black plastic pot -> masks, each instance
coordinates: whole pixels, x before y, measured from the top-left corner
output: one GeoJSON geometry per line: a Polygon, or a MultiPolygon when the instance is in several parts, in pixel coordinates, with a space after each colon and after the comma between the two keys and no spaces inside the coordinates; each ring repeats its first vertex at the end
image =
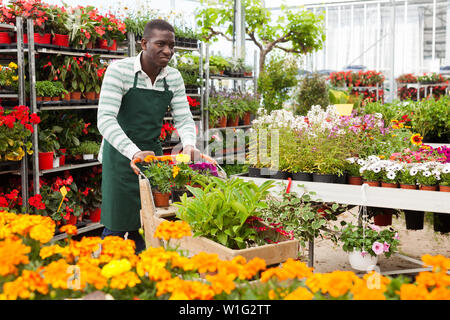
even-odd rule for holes
{"type": "Polygon", "coordinates": [[[271,170],[270,169],[268,177],[270,177],[272,179],[286,179],[290,177],[290,173],[285,171],[281,171],[271,170]]]}
{"type": "Polygon", "coordinates": [[[433,223],[434,231],[444,233],[448,233],[450,230],[450,214],[442,213],[434,213],[433,223]]]}
{"type": "Polygon", "coordinates": [[[314,173],[313,176],[313,181],[315,182],[332,183],[336,183],[336,178],[337,176],[333,174],[322,174],[314,173]]]}
{"type": "Polygon", "coordinates": [[[411,230],[422,230],[424,225],[424,212],[422,211],[404,210],[406,225],[406,229],[411,230]]]}
{"type": "Polygon", "coordinates": [[[312,173],[304,172],[296,172],[291,174],[293,180],[300,181],[313,181],[313,177],[312,173]]]}
{"type": "Polygon", "coordinates": [[[249,167],[248,170],[248,176],[251,177],[259,177],[261,176],[260,172],[260,168],[253,167],[249,167]]]}
{"type": "Polygon", "coordinates": [[[342,184],[346,184],[347,180],[347,173],[344,172],[341,176],[336,176],[335,183],[342,184]]]}

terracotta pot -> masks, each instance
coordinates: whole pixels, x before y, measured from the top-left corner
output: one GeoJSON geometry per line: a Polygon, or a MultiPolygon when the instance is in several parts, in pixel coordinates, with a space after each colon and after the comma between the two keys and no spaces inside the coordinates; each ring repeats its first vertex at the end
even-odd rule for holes
{"type": "Polygon", "coordinates": [[[53,97],[52,96],[51,101],[60,101],[60,97],[53,97]]]}
{"type": "Polygon", "coordinates": [[[67,93],[62,95],[61,99],[65,101],[69,101],[71,100],[71,96],[70,92],[67,93]]]}
{"type": "Polygon", "coordinates": [[[170,193],[166,193],[164,194],[158,191],[153,191],[153,195],[156,208],[157,207],[168,207],[169,205],[170,193]]]}
{"type": "Polygon", "coordinates": [[[43,97],[43,101],[51,101],[52,98],[50,97],[45,96],[47,97],[43,97]]]}
{"type": "Polygon", "coordinates": [[[243,117],[243,121],[244,125],[250,125],[251,123],[251,112],[246,112],[243,117]]]}
{"type": "Polygon", "coordinates": [[[100,97],[100,93],[95,93],[95,99],[97,99],[97,101],[100,97]]]}
{"type": "Polygon", "coordinates": [[[438,189],[438,185],[434,185],[430,186],[420,185],[419,188],[419,190],[433,191],[437,191],[438,189]]]}
{"type": "Polygon", "coordinates": [[[439,191],[444,192],[450,192],[450,186],[447,186],[439,185],[439,191]]]}
{"type": "Polygon", "coordinates": [[[378,187],[380,186],[380,182],[378,181],[365,181],[362,183],[367,184],[372,187],[378,187]]]}
{"type": "Polygon", "coordinates": [[[39,102],[43,101],[43,97],[39,96],[37,96],[36,99],[37,102],[39,102]]]}
{"type": "Polygon", "coordinates": [[[399,187],[398,183],[391,183],[381,182],[381,187],[390,188],[397,188],[399,187]]]}
{"type": "Polygon", "coordinates": [[[217,127],[222,128],[226,127],[227,125],[227,117],[223,117],[219,118],[218,122],[217,127]]]}
{"type": "Polygon", "coordinates": [[[71,92],[70,95],[71,96],[71,100],[80,100],[81,98],[81,92],[71,92]]]}
{"type": "Polygon", "coordinates": [[[362,177],[360,176],[348,176],[348,184],[355,185],[362,185],[363,183],[362,177]]]}
{"type": "Polygon", "coordinates": [[[381,213],[383,214],[378,214],[374,216],[374,224],[378,226],[387,226],[392,224],[392,214],[388,213],[381,213]]]}
{"type": "Polygon", "coordinates": [[[225,126],[230,127],[234,127],[238,126],[239,120],[239,116],[235,116],[234,118],[229,118],[228,116],[227,121],[227,125],[225,126]]]}
{"type": "Polygon", "coordinates": [[[84,93],[85,98],[88,100],[95,100],[95,92],[88,92],[84,93]]]}
{"type": "Polygon", "coordinates": [[[417,189],[417,185],[416,185],[400,184],[400,188],[405,189],[410,189],[415,190],[417,189]]]}

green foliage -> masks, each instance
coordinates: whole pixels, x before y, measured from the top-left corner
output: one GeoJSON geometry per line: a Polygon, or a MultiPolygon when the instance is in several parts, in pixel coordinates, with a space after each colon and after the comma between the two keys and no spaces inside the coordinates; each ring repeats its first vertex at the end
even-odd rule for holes
{"type": "Polygon", "coordinates": [[[389,244],[389,250],[382,253],[388,258],[394,253],[398,251],[399,240],[395,239],[396,231],[391,228],[379,230],[375,230],[371,228],[364,228],[361,226],[356,226],[351,223],[346,225],[346,221],[342,221],[343,226],[339,240],[343,245],[343,250],[347,252],[351,252],[355,250],[364,251],[368,252],[371,256],[378,256],[372,249],[374,242],[378,242],[382,245],[385,243],[389,244]]]}
{"type": "Polygon", "coordinates": [[[172,181],[173,177],[173,173],[172,166],[168,162],[164,161],[158,162],[160,161],[155,161],[149,163],[145,168],[143,172],[149,179],[152,187],[157,189],[160,193],[167,193],[171,191],[172,181]]]}
{"type": "Polygon", "coordinates": [[[43,130],[39,130],[38,141],[39,147],[39,151],[42,152],[49,152],[54,151],[60,148],[60,143],[59,145],[58,139],[55,133],[55,132],[50,129],[45,129],[43,130]]]}
{"type": "Polygon", "coordinates": [[[297,85],[298,81],[296,77],[298,72],[298,66],[296,60],[294,59],[279,55],[272,55],[270,58],[262,73],[261,72],[258,78],[258,92],[262,98],[262,104],[265,109],[269,111],[280,109],[282,109],[283,105],[290,97],[290,89],[295,87],[297,85]]]}
{"type": "Polygon", "coordinates": [[[321,78],[319,74],[315,73],[311,77],[307,77],[302,80],[296,99],[296,108],[295,113],[299,115],[306,115],[307,113],[313,105],[319,105],[325,109],[330,103],[327,86],[325,80],[321,78]]]}
{"type": "Polygon", "coordinates": [[[98,142],[94,141],[82,141],[78,147],[72,148],[72,154],[92,154],[96,155],[99,153],[100,145],[98,142]]]}
{"type": "Polygon", "coordinates": [[[226,172],[227,176],[235,175],[238,174],[246,172],[248,172],[248,164],[241,164],[235,163],[237,164],[226,164],[222,165],[223,170],[226,172]]]}
{"type": "Polygon", "coordinates": [[[268,191],[273,185],[273,181],[266,181],[261,186],[257,186],[253,181],[245,181],[241,179],[236,179],[222,180],[215,177],[211,177],[211,182],[204,189],[187,187],[194,197],[188,199],[186,194],[182,195],[181,202],[175,204],[179,209],[177,212],[177,217],[187,222],[193,230],[195,236],[202,236],[217,242],[227,247],[234,249],[242,249],[255,242],[257,238],[256,230],[246,223],[247,219],[255,214],[257,210],[266,206],[263,200],[268,196],[268,191]]]}
{"type": "Polygon", "coordinates": [[[329,89],[328,91],[328,95],[330,104],[345,104],[349,102],[350,97],[347,91],[329,89]]]}
{"type": "Polygon", "coordinates": [[[36,95],[40,97],[55,97],[61,95],[59,94],[61,90],[59,86],[60,85],[56,85],[51,81],[37,81],[35,86],[36,88],[36,95]]]}

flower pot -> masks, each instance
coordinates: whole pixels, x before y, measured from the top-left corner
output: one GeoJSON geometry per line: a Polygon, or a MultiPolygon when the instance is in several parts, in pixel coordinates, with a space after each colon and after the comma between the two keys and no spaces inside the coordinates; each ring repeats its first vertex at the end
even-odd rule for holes
{"type": "Polygon", "coordinates": [[[238,126],[239,120],[239,116],[236,116],[232,118],[228,117],[227,118],[227,127],[234,127],[238,126]]]}
{"type": "Polygon", "coordinates": [[[93,49],[94,45],[92,41],[89,41],[86,45],[86,49],[93,49]]]}
{"type": "Polygon", "coordinates": [[[100,97],[100,93],[95,93],[95,98],[97,101],[100,97]]]}
{"type": "Polygon", "coordinates": [[[89,219],[93,222],[99,222],[101,217],[101,208],[97,208],[93,210],[90,210],[89,217],[89,219]]]}
{"type": "Polygon", "coordinates": [[[269,174],[268,174],[271,179],[288,179],[286,178],[290,177],[290,173],[285,171],[271,170],[269,170],[269,174]]]}
{"type": "Polygon", "coordinates": [[[52,99],[52,97],[46,96],[41,98],[43,99],[41,100],[46,101],[51,101],[52,99]]]}
{"type": "Polygon", "coordinates": [[[433,219],[433,225],[434,231],[444,233],[448,233],[450,230],[450,214],[442,213],[435,213],[437,212],[433,213],[434,218],[433,219]]]}
{"type": "Polygon", "coordinates": [[[374,224],[378,226],[387,226],[392,224],[392,214],[390,213],[381,213],[383,214],[378,214],[374,216],[374,224]]]}
{"type": "Polygon", "coordinates": [[[442,192],[450,192],[450,186],[439,185],[439,191],[442,192]]]}
{"type": "Polygon", "coordinates": [[[398,183],[393,183],[381,182],[381,187],[390,188],[397,188],[399,187],[398,183]]]}
{"type": "Polygon", "coordinates": [[[420,185],[419,188],[419,190],[433,191],[437,191],[438,189],[438,185],[427,186],[425,185],[420,185]]]}
{"type": "Polygon", "coordinates": [[[360,250],[355,250],[351,252],[350,252],[348,256],[351,267],[356,270],[364,271],[368,271],[373,270],[372,268],[376,265],[378,261],[378,257],[377,256],[373,256],[368,253],[363,256],[360,250]]]}
{"type": "Polygon", "coordinates": [[[11,44],[11,38],[8,32],[0,32],[0,44],[11,44]]]}
{"type": "Polygon", "coordinates": [[[340,116],[350,116],[353,108],[353,104],[335,104],[336,108],[337,111],[340,116]]]}
{"type": "Polygon", "coordinates": [[[52,169],[53,167],[53,155],[54,155],[53,151],[51,152],[39,152],[39,156],[38,154],[39,160],[39,170],[45,170],[52,169]]]}
{"type": "Polygon", "coordinates": [[[313,173],[312,177],[314,182],[331,183],[335,183],[336,181],[336,175],[332,174],[327,174],[313,173]]]}
{"type": "Polygon", "coordinates": [[[300,181],[313,181],[313,177],[312,173],[304,172],[296,172],[291,174],[293,180],[300,181]]]}
{"type": "Polygon", "coordinates": [[[251,112],[246,112],[243,117],[243,125],[250,125],[251,123],[251,112]]]}
{"type": "Polygon", "coordinates": [[[78,218],[77,216],[71,214],[67,222],[67,223],[72,225],[76,225],[78,218]]]}
{"type": "Polygon", "coordinates": [[[423,229],[424,223],[424,212],[422,211],[404,210],[406,226],[406,229],[411,230],[419,230],[423,229]]]}
{"type": "Polygon", "coordinates": [[[71,100],[81,100],[81,92],[77,91],[78,92],[71,92],[70,94],[71,100]]]}
{"type": "Polygon", "coordinates": [[[172,200],[172,204],[174,202],[180,202],[181,200],[181,196],[185,193],[187,193],[187,196],[189,196],[192,194],[186,189],[173,189],[172,192],[171,196],[172,200]]]}
{"type": "Polygon", "coordinates": [[[94,160],[94,154],[83,154],[83,160],[94,160]]]}
{"type": "Polygon", "coordinates": [[[156,207],[169,207],[170,193],[164,193],[164,194],[158,191],[153,191],[153,195],[154,201],[156,207]]]}
{"type": "Polygon", "coordinates": [[[43,101],[43,97],[39,96],[36,96],[36,101],[39,102],[43,101]]]}
{"type": "Polygon", "coordinates": [[[53,159],[53,168],[58,168],[60,165],[60,159],[61,158],[57,157],[53,159]]]}
{"type": "Polygon", "coordinates": [[[408,189],[415,190],[417,189],[417,185],[401,184],[400,183],[400,188],[404,189],[408,189]]]}
{"type": "Polygon", "coordinates": [[[363,181],[363,184],[367,184],[372,187],[378,187],[380,186],[380,182],[378,181],[363,181]]]}
{"type": "Polygon", "coordinates": [[[261,176],[260,172],[260,168],[253,167],[249,167],[248,170],[248,176],[251,177],[259,177],[261,176]]]}
{"type": "Polygon", "coordinates": [[[113,42],[111,46],[108,46],[108,41],[105,39],[100,39],[98,43],[98,45],[100,49],[104,49],[112,51],[116,51],[117,49],[117,41],[115,40],[113,40],[113,42]]]}
{"type": "Polygon", "coordinates": [[[84,93],[85,98],[88,100],[95,100],[95,92],[88,92],[84,93]]]}
{"type": "Polygon", "coordinates": [[[68,91],[68,93],[62,95],[61,98],[63,101],[70,101],[71,99],[71,95],[68,91]]]}
{"type": "Polygon", "coordinates": [[[227,126],[227,117],[222,117],[220,118],[219,118],[217,123],[216,126],[216,127],[221,128],[223,128],[227,126]]]}
{"type": "Polygon", "coordinates": [[[339,176],[338,174],[335,179],[335,183],[341,184],[345,184],[347,179],[347,174],[344,172],[343,174],[339,176]]]}
{"type": "Polygon", "coordinates": [[[348,176],[347,180],[348,182],[348,184],[355,185],[362,185],[363,183],[362,177],[360,176],[348,176]]]}
{"type": "Polygon", "coordinates": [[[67,149],[65,148],[61,148],[58,150],[62,153],[59,158],[60,160],[59,164],[60,166],[64,166],[65,165],[65,161],[67,149]]]}
{"type": "MultiPolygon", "coordinates": [[[[50,44],[51,42],[51,34],[49,33],[42,35],[38,34],[40,33],[35,32],[34,35],[34,43],[37,44],[50,44]]],[[[28,38],[26,33],[24,33],[24,43],[27,44],[28,42],[28,38]]],[[[17,36],[16,39],[15,41],[17,41],[17,36]]]]}
{"type": "Polygon", "coordinates": [[[53,36],[52,43],[52,44],[64,47],[69,47],[69,35],[56,34],[53,36]]]}
{"type": "Polygon", "coordinates": [[[60,101],[60,97],[51,97],[51,101],[60,101]]]}

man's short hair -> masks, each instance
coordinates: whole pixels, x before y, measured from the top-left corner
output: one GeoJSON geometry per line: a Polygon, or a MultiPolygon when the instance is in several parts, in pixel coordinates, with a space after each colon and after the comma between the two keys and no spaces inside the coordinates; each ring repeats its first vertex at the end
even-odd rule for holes
{"type": "Polygon", "coordinates": [[[174,33],[175,33],[175,31],[172,25],[166,21],[161,19],[155,19],[150,21],[145,25],[145,27],[143,37],[143,38],[148,39],[150,38],[152,30],[156,29],[164,31],[170,31],[174,33]]]}

